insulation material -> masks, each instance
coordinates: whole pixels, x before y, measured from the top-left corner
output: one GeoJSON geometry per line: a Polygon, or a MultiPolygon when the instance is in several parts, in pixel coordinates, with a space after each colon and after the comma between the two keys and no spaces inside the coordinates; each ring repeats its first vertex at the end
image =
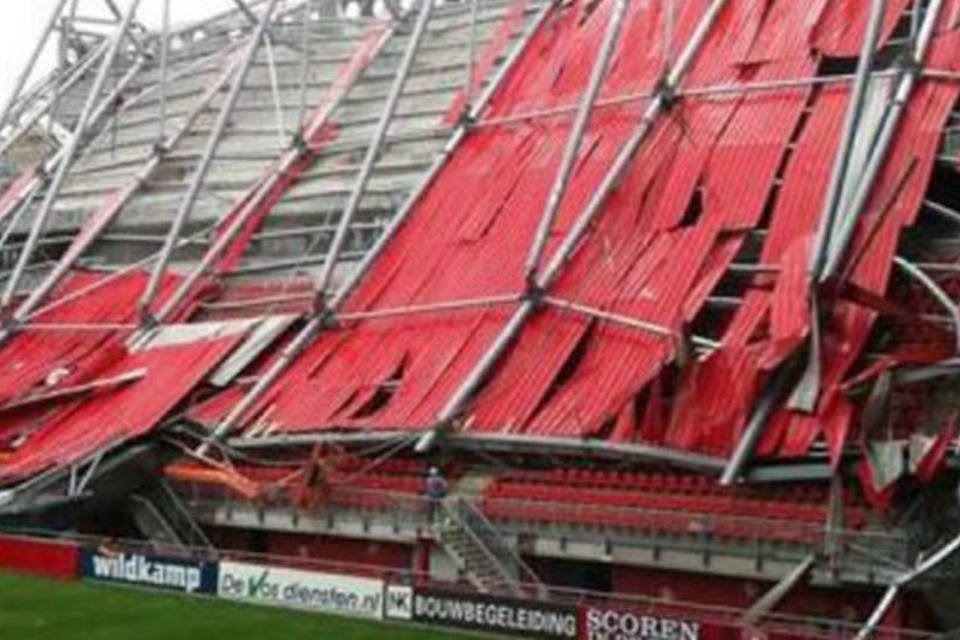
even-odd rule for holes
{"type": "MultiPolygon", "coordinates": [[[[384,24],[370,26],[353,52],[302,127],[301,135],[303,144],[288,151],[272,163],[219,222],[214,231],[214,241],[203,260],[210,260],[214,274],[220,275],[235,268],[242,258],[252,238],[261,228],[264,221],[274,207],[303,175],[326,144],[336,138],[339,131],[330,118],[333,111],[371,62],[391,34],[384,24]],[[227,239],[226,246],[218,246],[217,241],[227,239]]],[[[183,305],[192,312],[197,293],[183,305]]],[[[201,290],[211,282],[200,280],[201,290]]]]}
{"type": "MultiPolygon", "coordinates": [[[[39,303],[54,286],[68,273],[68,269],[76,263],[120,214],[123,209],[153,175],[162,164],[162,159],[156,149],[153,155],[140,167],[132,173],[131,178],[122,186],[110,192],[98,208],[85,217],[79,231],[72,239],[69,247],[59,259],[57,268],[38,290],[24,303],[26,308],[39,303]]],[[[221,54],[219,64],[220,70],[211,86],[204,91],[193,109],[203,107],[215,94],[219,87],[224,86],[237,70],[241,51],[235,47],[228,49],[221,54]]],[[[171,139],[178,142],[189,129],[182,128],[180,132],[173,135],[171,139]]],[[[174,145],[165,151],[168,153],[174,149],[174,145]]],[[[23,311],[28,313],[33,309],[28,308],[23,311]]],[[[187,127],[188,118],[182,127],[187,127]]],[[[170,138],[164,144],[169,144],[170,138]]]]}
{"type": "Polygon", "coordinates": [[[102,372],[104,376],[116,376],[128,371],[145,370],[144,377],[132,383],[72,402],[56,411],[0,466],[0,482],[14,482],[47,469],[81,461],[96,452],[144,434],[150,430],[191,392],[206,376],[243,338],[245,324],[207,327],[190,326],[192,338],[183,337],[171,339],[164,333],[178,330],[177,326],[161,330],[151,343],[140,349],[127,350],[102,372]]]}
{"type": "Polygon", "coordinates": [[[302,315],[310,312],[315,295],[312,283],[308,278],[291,278],[269,281],[240,281],[226,280],[218,284],[209,297],[199,300],[197,313],[190,318],[193,320],[221,320],[279,314],[302,315]]]}

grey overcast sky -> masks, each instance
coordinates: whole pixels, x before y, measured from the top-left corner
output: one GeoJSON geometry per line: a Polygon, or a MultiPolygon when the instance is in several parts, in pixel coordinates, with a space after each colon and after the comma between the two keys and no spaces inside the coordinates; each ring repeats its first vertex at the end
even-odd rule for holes
{"type": "MultiPolygon", "coordinates": [[[[6,100],[16,81],[18,75],[28,59],[57,0],[0,0],[0,105],[6,100]]],[[[174,23],[190,22],[223,11],[235,5],[229,0],[171,0],[171,15],[174,23]]],[[[142,0],[138,14],[140,21],[150,28],[160,28],[163,0],[142,0]]],[[[88,15],[98,15],[109,16],[103,0],[78,0],[80,11],[86,10],[88,15]]],[[[40,66],[46,71],[51,70],[55,56],[55,39],[48,44],[40,66]]],[[[116,4],[123,10],[130,0],[116,0],[116,4]]]]}

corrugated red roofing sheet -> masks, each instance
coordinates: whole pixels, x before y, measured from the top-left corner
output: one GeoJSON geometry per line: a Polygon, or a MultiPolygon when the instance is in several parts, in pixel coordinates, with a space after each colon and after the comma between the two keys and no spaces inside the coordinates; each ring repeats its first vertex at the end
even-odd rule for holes
{"type": "MultiPolygon", "coordinates": [[[[677,100],[658,118],[621,180],[549,291],[461,417],[464,430],[637,441],[718,454],[729,453],[773,372],[808,345],[811,333],[809,260],[849,98],[849,82],[811,83],[823,56],[854,56],[865,28],[868,2],[819,0],[812,2],[728,2],[694,60],[677,100]],[[733,262],[744,252],[761,266],[741,278],[735,305],[721,313],[707,299],[731,276],[733,262]],[[557,306],[557,299],[642,321],[653,329],[631,327],[557,306]],[[707,317],[720,345],[708,353],[692,353],[689,334],[707,317]]],[[[526,288],[524,261],[555,176],[573,116],[569,113],[529,117],[470,130],[347,300],[344,311],[363,312],[523,294],[526,288]]],[[[323,331],[246,417],[245,427],[255,431],[428,428],[502,330],[516,303],[349,320],[323,331]]],[[[863,371],[857,368],[884,301],[901,232],[914,223],[931,174],[945,119],[960,94],[958,84],[926,78],[920,81],[849,245],[839,281],[820,292],[822,345],[819,396],[811,415],[779,400],[759,447],[764,456],[802,455],[822,435],[836,460],[856,425],[857,405],[845,394],[850,380],[867,381],[895,361],[863,371]]],[[[27,332],[6,344],[0,399],[23,395],[64,362],[77,380],[147,366],[147,379],[99,394],[49,422],[1,473],[14,478],[150,428],[186,396],[235,343],[225,338],[130,354],[114,332],[63,333],[45,343],[27,332]],[[106,422],[107,406],[119,407],[117,416],[106,422]],[[171,363],[189,361],[182,372],[171,363]]],[[[574,105],[584,91],[612,2],[558,4],[499,86],[482,118],[517,116],[574,105]]],[[[540,265],[547,264],[594,192],[648,105],[639,97],[595,108],[540,265]]],[[[633,2],[601,92],[603,98],[656,91],[668,62],[663,3],[633,2]]],[[[136,274],[82,304],[61,306],[51,322],[127,323],[143,284],[136,274]]],[[[948,1],[927,64],[940,69],[960,69],[960,0],[948,1]]],[[[706,0],[679,3],[671,43],[685,43],[706,9],[706,0]]],[[[193,410],[196,420],[214,423],[242,396],[236,386],[193,410]]],[[[220,264],[233,265],[275,199],[270,193],[220,264]]],[[[477,68],[501,51],[523,12],[524,0],[517,0],[477,68]]],[[[888,1],[882,39],[889,39],[909,2],[888,1]]],[[[281,194],[310,160],[305,156],[289,175],[269,177],[281,194]]],[[[369,63],[361,46],[347,67],[348,75],[369,63]]],[[[77,275],[65,286],[78,287],[87,276],[77,275]]],[[[322,137],[321,117],[311,135],[322,137]]],[[[447,114],[460,113],[458,97],[447,114]]]]}

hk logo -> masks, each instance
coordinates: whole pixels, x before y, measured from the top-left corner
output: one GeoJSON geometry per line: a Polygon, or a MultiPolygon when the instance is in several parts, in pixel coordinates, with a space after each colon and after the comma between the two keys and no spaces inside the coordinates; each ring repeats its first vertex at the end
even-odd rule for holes
{"type": "Polygon", "coordinates": [[[412,619],[413,611],[413,590],[411,586],[397,585],[388,585],[386,589],[385,606],[385,617],[390,618],[408,620],[412,619]]]}

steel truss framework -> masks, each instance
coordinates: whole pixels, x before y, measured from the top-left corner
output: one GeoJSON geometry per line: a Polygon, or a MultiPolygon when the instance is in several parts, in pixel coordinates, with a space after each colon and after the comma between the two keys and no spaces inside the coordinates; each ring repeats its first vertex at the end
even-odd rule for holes
{"type": "MultiPolygon", "coordinates": [[[[629,0],[613,0],[583,88],[576,103],[491,117],[487,106],[559,5],[545,3],[520,9],[521,25],[505,38],[512,47],[483,61],[483,25],[505,21],[503,5],[414,3],[405,13],[391,3],[389,18],[343,21],[334,3],[236,0],[236,11],[175,31],[166,0],[161,31],[153,33],[137,22],[138,0],[107,21],[82,15],[60,0],[0,116],[0,155],[14,150],[39,129],[61,142],[37,167],[12,181],[0,199],[0,250],[14,250],[15,259],[3,275],[1,345],[34,333],[116,332],[130,345],[141,344],[157,330],[183,322],[195,310],[265,316],[290,303],[302,315],[300,326],[253,377],[193,453],[206,459],[212,448],[298,445],[336,440],[387,439],[410,431],[309,435],[263,433],[233,439],[272,388],[324,336],[365,321],[497,309],[509,316],[444,402],[430,428],[415,431],[423,449],[442,437],[449,445],[490,450],[550,448],[665,462],[717,474],[726,485],[752,478],[763,466],[750,468],[779,401],[789,394],[791,408],[814,412],[821,388],[826,310],[833,286],[849,268],[850,248],[878,186],[911,99],[922,82],[960,83],[960,73],[926,63],[951,1],[933,0],[909,2],[899,40],[884,33],[889,1],[871,0],[854,72],[696,86],[686,78],[733,0],[706,1],[685,42],[675,42],[673,18],[664,20],[665,66],[653,89],[610,94],[602,91],[631,6],[629,0]],[[674,362],[688,352],[701,362],[724,348],[724,337],[618,312],[553,293],[643,148],[684,101],[748,97],[786,91],[827,92],[834,87],[850,93],[804,278],[809,289],[809,331],[800,347],[773,365],[728,456],[720,456],[660,445],[474,432],[463,417],[521,336],[544,310],[560,311],[669,342],[674,362]],[[442,172],[476,133],[558,120],[571,120],[524,262],[524,289],[485,296],[360,310],[345,306],[442,172]],[[399,189],[402,205],[393,207],[388,220],[364,217],[365,203],[380,195],[372,186],[388,150],[404,141],[396,129],[410,114],[409,96],[429,90],[414,83],[432,39],[457,25],[466,32],[464,60],[456,65],[457,114],[418,136],[445,140],[432,162],[420,162],[417,185],[399,189]],[[355,90],[389,58],[385,85],[347,152],[358,157],[328,220],[269,230],[263,220],[319,159],[342,141],[328,137],[351,106],[372,98],[355,90]],[[558,232],[558,217],[585,149],[591,122],[609,108],[636,105],[640,114],[577,214],[558,232]],[[47,321],[45,317],[135,274],[149,273],[136,297],[136,316],[114,321],[47,321]],[[140,237],[115,230],[115,222],[178,170],[189,178],[170,219],[140,237]],[[129,174],[101,208],[70,234],[57,225],[58,204],[83,196],[83,175],[105,169],[129,174]],[[244,299],[196,302],[199,289],[254,273],[308,273],[307,288],[289,291],[291,277],[276,291],[244,299]],[[124,243],[135,239],[158,249],[109,271],[85,286],[62,293],[64,282],[110,239],[124,243]],[[250,133],[279,142],[254,149],[275,162],[258,164],[256,180],[231,176],[230,157],[250,161],[255,154],[230,143],[245,112],[260,107],[273,122],[249,121],[250,133]],[[280,242],[302,237],[302,254],[276,264],[243,264],[250,243],[280,242]],[[220,216],[195,219],[207,193],[232,180],[243,184],[239,198],[220,206],[220,216]],[[56,33],[61,40],[58,69],[29,90],[26,85],[43,50],[56,33]],[[117,159],[116,130],[144,126],[141,157],[117,159]],[[207,80],[186,109],[178,86],[199,78],[207,80]],[[158,116],[139,123],[124,116],[155,103],[158,116]],[[880,119],[871,110],[878,86],[888,89],[880,119]],[[341,75],[317,80],[318,68],[336,63],[341,75]],[[338,40],[349,42],[347,56],[326,55],[338,40]],[[362,247],[353,237],[367,230],[376,238],[362,247]],[[93,158],[109,147],[110,160],[98,166],[93,158]],[[193,247],[202,250],[198,259],[185,258],[193,247]],[[327,35],[325,20],[342,31],[327,35]],[[872,142],[863,153],[864,130],[872,142]],[[892,50],[905,55],[890,64],[892,50]],[[350,260],[352,274],[340,273],[350,260]]],[[[951,334],[951,353],[925,365],[954,375],[960,345],[960,308],[950,277],[957,273],[950,259],[899,253],[892,264],[940,307],[925,318],[951,334]]],[[[105,455],[103,449],[65,465],[69,498],[82,494],[105,455]]],[[[868,634],[901,586],[953,552],[954,541],[897,580],[862,633],[868,634]]],[[[731,263],[730,274],[779,277],[786,269],[745,256],[731,263]]],[[[960,221],[957,210],[929,195],[923,210],[950,225],[960,221]]],[[[744,308],[746,295],[718,293],[705,299],[707,309],[744,308]]],[[[67,389],[85,395],[117,384],[109,375],[67,389]]],[[[953,150],[946,148],[939,162],[957,165],[953,150]]],[[[167,416],[166,424],[181,423],[180,416],[167,416]]]]}

